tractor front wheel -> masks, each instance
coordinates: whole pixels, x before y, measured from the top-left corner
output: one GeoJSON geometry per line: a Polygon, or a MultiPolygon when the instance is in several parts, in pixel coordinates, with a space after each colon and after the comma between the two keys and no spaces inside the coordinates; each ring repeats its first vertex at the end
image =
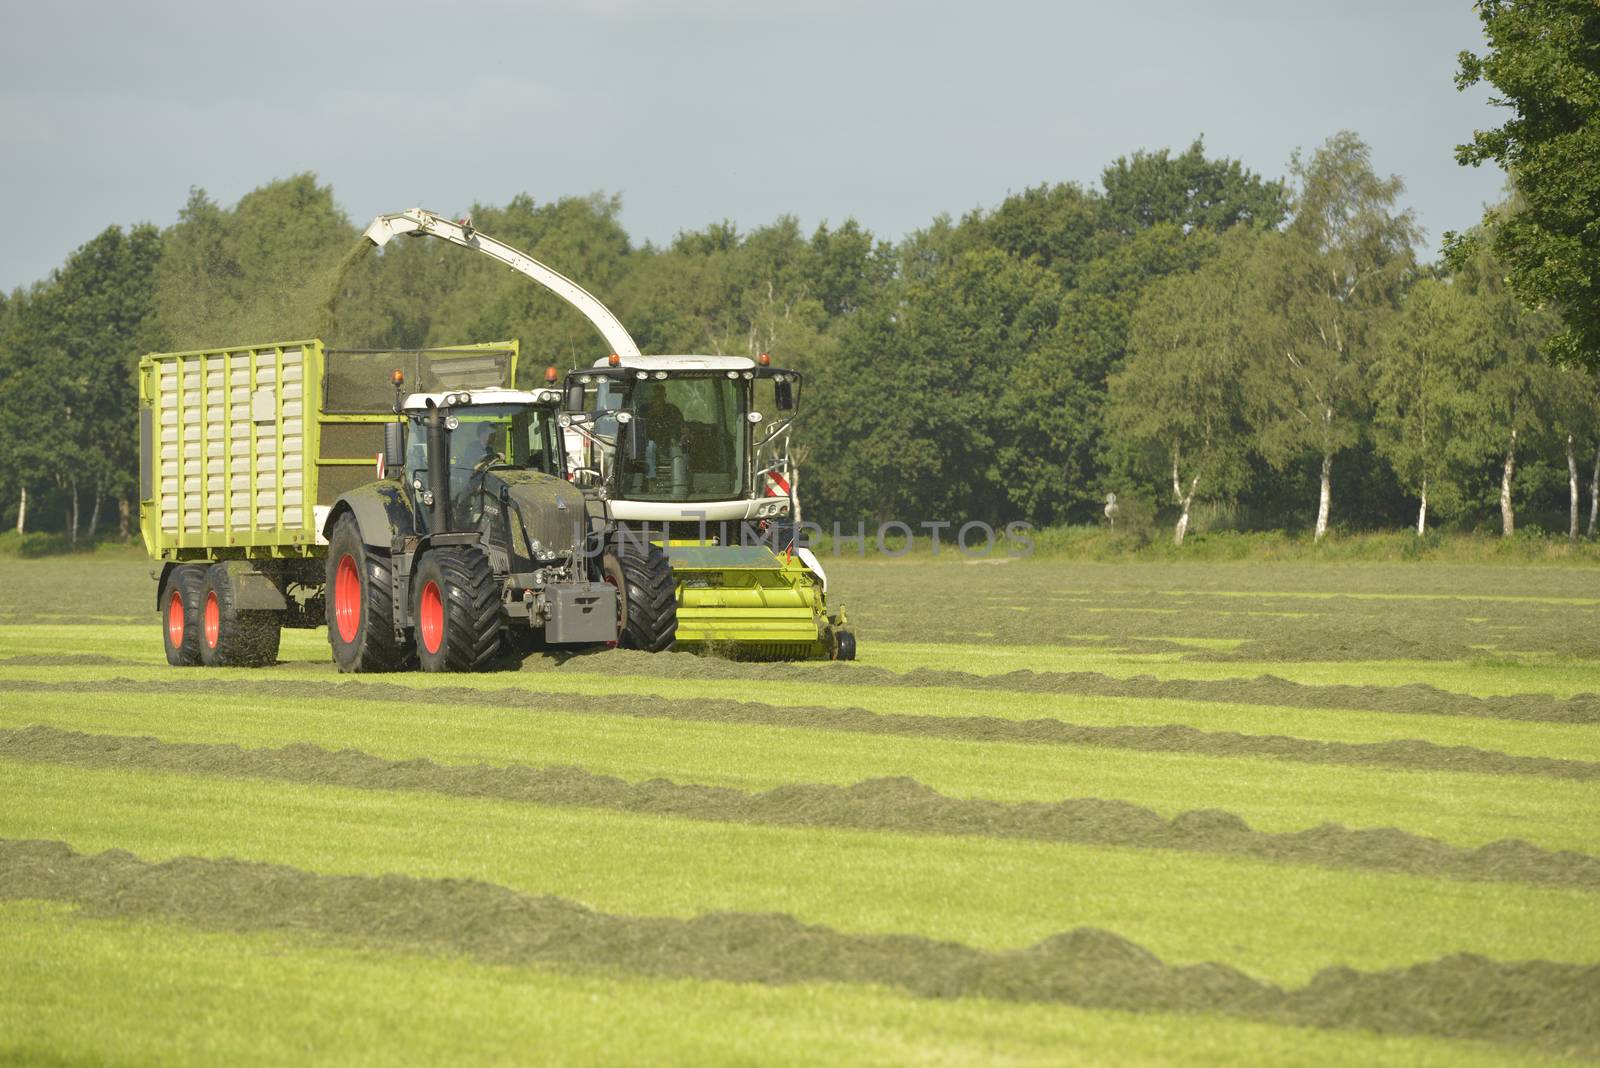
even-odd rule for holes
{"type": "Polygon", "coordinates": [[[334,660],[342,672],[373,672],[398,670],[411,666],[415,655],[410,643],[395,636],[391,563],[388,555],[365,544],[354,516],[345,513],[335,525],[330,538],[324,591],[328,634],[334,660]]]}
{"type": "Polygon", "coordinates": [[[481,550],[471,547],[444,547],[425,552],[412,577],[412,617],[420,666],[429,671],[472,671],[484,669],[499,657],[502,647],[502,623],[499,591],[488,558],[481,550]]]}
{"type": "Polygon", "coordinates": [[[168,663],[174,666],[196,666],[202,663],[201,650],[202,607],[206,570],[202,565],[182,564],[169,571],[161,596],[163,637],[168,663]]]}

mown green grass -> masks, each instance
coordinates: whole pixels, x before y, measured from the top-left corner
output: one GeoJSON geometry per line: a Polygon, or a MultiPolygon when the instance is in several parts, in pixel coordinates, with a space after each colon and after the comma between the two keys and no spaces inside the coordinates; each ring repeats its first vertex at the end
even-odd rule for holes
{"type": "MultiPolygon", "coordinates": [[[[1522,755],[1600,762],[1600,731],[1591,726],[1475,717],[1418,716],[1339,709],[1307,709],[1254,704],[977,690],[959,687],[894,687],[806,681],[670,678],[612,674],[605,669],[611,657],[584,657],[559,671],[538,669],[467,676],[398,676],[408,687],[467,686],[489,690],[514,689],[553,694],[641,694],[682,700],[713,698],[796,706],[857,707],[885,715],[988,716],[1019,720],[1048,717],[1076,724],[1105,726],[1182,724],[1203,730],[1285,735],[1316,740],[1363,743],[1422,738],[1445,746],[1464,746],[1522,755]]],[[[331,670],[320,661],[294,660],[270,669],[204,673],[204,678],[234,678],[245,684],[287,679],[329,682],[331,670]]],[[[85,678],[82,665],[0,665],[0,679],[24,679],[61,683],[85,678]]],[[[175,677],[164,662],[158,666],[132,663],[93,672],[157,684],[175,677]]],[[[0,628],[0,640],[10,636],[12,649],[30,649],[32,628],[0,628]]]]}
{"type": "MultiPolygon", "coordinates": [[[[621,913],[691,915],[722,909],[785,912],[850,931],[917,933],[991,947],[1019,946],[1081,924],[1106,928],[1177,962],[1218,960],[1291,985],[1328,966],[1391,967],[1469,950],[1502,960],[1600,961],[1600,894],[1306,867],[1168,851],[717,823],[417,794],[0,761],[0,836],[62,839],[85,851],[120,847],[154,860],[185,854],[272,860],[322,872],[477,878],[621,913]]],[[[550,696],[538,709],[270,697],[244,689],[220,698],[159,693],[165,679],[338,681],[321,632],[285,632],[283,665],[261,672],[179,672],[164,667],[147,563],[75,559],[0,563],[0,656],[101,653],[130,663],[0,665],[0,681],[127,677],[151,684],[151,694],[0,692],[0,722],[270,747],[298,741],[456,763],[580,764],[592,771],[745,787],[909,775],[950,794],[1015,800],[1097,796],[1135,801],[1167,814],[1205,806],[1236,811],[1261,830],[1297,830],[1328,819],[1359,827],[1393,825],[1467,846],[1507,836],[1600,854],[1600,786],[1526,777],[1413,772],[1091,748],[973,743],[563,712],[566,694],[864,707],[880,714],[1047,716],[1083,724],[1160,723],[1351,742],[1412,738],[1531,755],[1600,760],[1600,728],[1473,718],[849,684],[825,663],[786,683],[619,675],[611,657],[474,677],[389,677],[381,682],[537,690],[550,696]]],[[[964,1001],[928,1003],[869,987],[771,988],[500,967],[266,934],[220,936],[164,924],[87,921],[60,907],[0,903],[0,1060],[185,1062],[918,1063],[1536,1063],[1520,1050],[1165,1016],[964,1001]]],[[[1562,642],[1598,600],[1592,568],[1363,564],[1096,564],[1035,560],[988,568],[950,559],[882,563],[826,560],[835,593],[858,624],[863,662],[894,670],[1087,671],[1177,679],[1229,679],[1271,674],[1309,684],[1431,685],[1468,695],[1599,691],[1589,645],[1562,642]],[[1160,638],[1192,651],[1235,649],[1275,618],[1301,636],[1323,621],[1346,635],[1368,623],[1402,636],[1411,617],[1437,637],[1456,614],[1495,639],[1462,661],[1194,661],[1181,650],[1121,651],[1096,641],[1160,638]],[[1033,643],[1007,646],[982,637],[987,630],[1033,643]]]]}
{"type": "MultiPolygon", "coordinates": [[[[1023,647],[976,644],[903,643],[876,641],[862,634],[861,662],[899,672],[922,668],[992,675],[1021,670],[1061,672],[1094,671],[1117,677],[1148,675],[1162,679],[1234,679],[1271,675],[1310,685],[1363,685],[1386,686],[1423,683],[1452,692],[1481,696],[1545,693],[1561,697],[1600,690],[1592,660],[1574,658],[1486,656],[1469,661],[1358,661],[1305,662],[1285,661],[1212,662],[1182,660],[1179,653],[1121,653],[1098,648],[1040,645],[1023,647]]],[[[0,626],[0,656],[98,654],[153,663],[164,662],[156,618],[152,612],[148,623],[88,625],[42,624],[0,626]]],[[[284,631],[281,659],[333,671],[326,639],[322,631],[284,631]]],[[[824,683],[831,665],[821,662],[808,665],[824,683]]]]}
{"type": "Polygon", "coordinates": [[[447,763],[572,765],[637,781],[658,777],[753,790],[794,782],[852,783],[874,777],[909,776],[950,795],[1044,801],[1091,796],[1133,801],[1170,817],[1188,809],[1219,808],[1236,812],[1260,830],[1292,831],[1334,821],[1357,827],[1396,827],[1470,846],[1509,837],[1523,837],[1544,847],[1600,853],[1600,821],[1571,819],[1574,811],[1600,811],[1600,785],[1537,778],[1308,765],[1262,758],[1136,752],[1092,747],[1040,746],[918,738],[562,712],[559,695],[542,711],[460,703],[445,705],[238,696],[194,698],[139,694],[0,694],[0,726],[19,727],[37,723],[94,733],[152,735],[168,741],[231,742],[253,747],[274,747],[305,740],[328,748],[359,748],[391,760],[425,756],[447,763]]]}
{"type": "Polygon", "coordinates": [[[1175,962],[1222,960],[1263,978],[1296,984],[1336,962],[1364,969],[1400,966],[1465,950],[1504,960],[1536,958],[1582,962],[1600,958],[1600,895],[1579,891],[1298,867],[1193,854],[1001,840],[723,824],[472,799],[146,772],[88,770],[0,761],[0,770],[17,802],[0,814],[0,837],[60,839],[85,852],[121,847],[154,861],[184,854],[278,862],[322,872],[474,878],[534,893],[553,893],[614,913],[689,916],[711,911],[782,912],[851,932],[913,933],[989,947],[1019,947],[1080,925],[1109,929],[1175,962]]]}
{"type": "Polygon", "coordinates": [[[0,969],[0,1062],[39,1063],[434,1065],[536,1063],[608,1066],[642,1061],[669,1065],[741,1064],[933,1065],[1202,1065],[1236,1062],[1244,1050],[1263,1063],[1318,1065],[1401,1063],[1427,1067],[1557,1063],[1546,1058],[1483,1044],[1302,1030],[1196,1016],[1146,1015],[970,1000],[927,1002],[872,987],[821,985],[774,987],[484,966],[458,959],[391,954],[276,935],[207,934],[163,924],[79,920],[62,907],[22,903],[0,906],[7,967],[0,969]]]}

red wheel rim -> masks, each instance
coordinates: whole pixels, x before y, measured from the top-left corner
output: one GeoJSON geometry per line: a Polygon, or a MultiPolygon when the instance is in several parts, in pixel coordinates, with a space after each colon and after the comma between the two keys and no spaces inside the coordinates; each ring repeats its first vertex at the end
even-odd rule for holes
{"type": "Polygon", "coordinates": [[[181,648],[184,642],[185,616],[183,601],[181,592],[174,590],[169,597],[166,608],[166,626],[169,643],[174,649],[181,648]]]}
{"type": "Polygon", "coordinates": [[[217,596],[214,590],[207,592],[207,596],[203,614],[203,629],[205,641],[208,648],[215,649],[218,643],[220,630],[220,610],[217,596]]]}
{"type": "Polygon", "coordinates": [[[362,603],[361,578],[353,557],[347,553],[341,558],[336,570],[334,596],[335,606],[335,624],[341,640],[347,644],[355,641],[360,627],[362,603]]]}
{"type": "Polygon", "coordinates": [[[424,586],[421,594],[419,606],[419,628],[424,648],[430,654],[438,653],[441,644],[444,625],[444,613],[441,593],[436,582],[429,580],[424,586]]]}

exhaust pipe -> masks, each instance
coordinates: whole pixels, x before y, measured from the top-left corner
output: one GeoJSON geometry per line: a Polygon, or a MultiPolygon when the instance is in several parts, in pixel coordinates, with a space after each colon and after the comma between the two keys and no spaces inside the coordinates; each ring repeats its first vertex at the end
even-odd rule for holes
{"type": "Polygon", "coordinates": [[[450,506],[449,434],[441,409],[430,398],[427,402],[427,423],[430,491],[433,499],[430,523],[433,534],[449,533],[450,506]]]}

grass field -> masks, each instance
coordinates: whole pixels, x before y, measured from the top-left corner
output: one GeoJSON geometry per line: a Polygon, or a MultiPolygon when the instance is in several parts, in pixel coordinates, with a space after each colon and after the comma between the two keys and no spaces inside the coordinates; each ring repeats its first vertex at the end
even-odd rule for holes
{"type": "Polygon", "coordinates": [[[365,1063],[1340,1064],[1551,1064],[1600,1054],[1600,568],[1429,564],[835,561],[829,573],[862,638],[857,664],[764,665],[616,652],[544,660],[476,676],[339,676],[320,632],[286,632],[279,665],[263,670],[170,669],[162,657],[148,565],[109,557],[0,563],[0,1063],[365,1063]]]}

